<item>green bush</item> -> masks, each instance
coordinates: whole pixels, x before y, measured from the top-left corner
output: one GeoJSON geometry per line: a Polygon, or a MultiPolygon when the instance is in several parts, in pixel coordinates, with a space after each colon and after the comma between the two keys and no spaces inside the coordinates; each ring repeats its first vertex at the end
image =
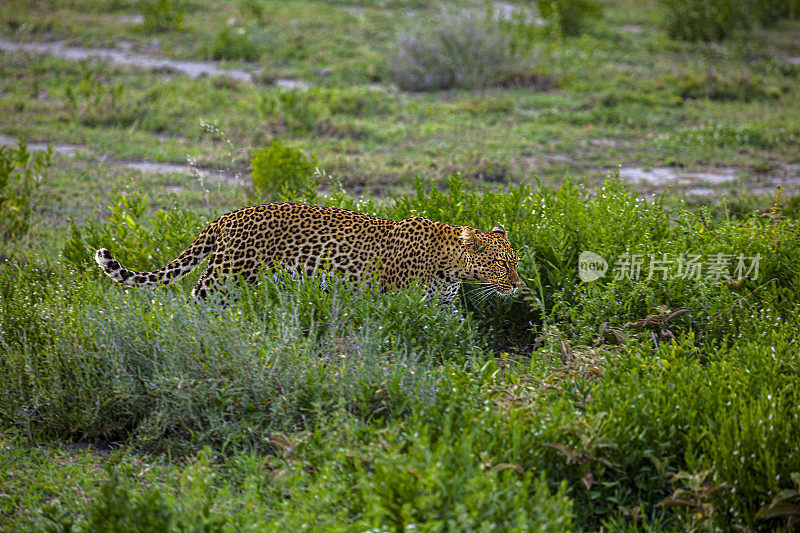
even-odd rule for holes
{"type": "Polygon", "coordinates": [[[672,2],[668,0],[660,0],[667,32],[670,37],[687,40],[721,40],[727,37],[736,30],[749,25],[747,14],[745,8],[746,2],[739,0],[691,0],[684,2],[672,2]]]}
{"type": "Polygon", "coordinates": [[[210,468],[209,451],[204,449],[185,469],[186,480],[177,489],[181,497],[177,497],[161,486],[156,484],[143,491],[137,489],[134,484],[126,480],[134,474],[110,463],[106,468],[107,479],[100,488],[98,496],[92,503],[88,512],[88,531],[151,531],[172,532],[183,531],[222,532],[226,519],[213,512],[212,505],[214,500],[216,473],[210,468]]]}
{"type": "Polygon", "coordinates": [[[707,99],[717,101],[744,101],[776,99],[781,97],[785,90],[782,86],[771,82],[763,77],[747,72],[723,72],[707,71],[702,73],[692,72],[685,72],[679,76],[673,75],[668,76],[663,79],[664,84],[672,88],[681,99],[707,99]]]}
{"type": "Polygon", "coordinates": [[[257,61],[261,56],[261,51],[253,35],[247,28],[241,27],[236,27],[226,26],[218,31],[211,42],[204,45],[206,58],[217,60],[230,60],[257,61]]]}
{"type": "Polygon", "coordinates": [[[400,35],[394,47],[396,51],[387,61],[391,80],[404,90],[417,91],[431,91],[455,88],[475,89],[502,84],[522,69],[522,59],[511,51],[510,38],[492,21],[462,14],[445,13],[400,35]]]}
{"type": "Polygon", "coordinates": [[[72,222],[62,252],[64,259],[72,266],[81,270],[95,269],[94,252],[101,248],[109,248],[118,260],[130,268],[141,270],[151,270],[162,266],[176,257],[189,246],[205,225],[205,220],[192,211],[181,208],[176,200],[171,209],[160,211],[151,218],[147,218],[147,195],[140,193],[121,192],[116,189],[109,205],[110,214],[105,224],[91,221],[80,227],[72,222]]]}
{"type": "Polygon", "coordinates": [[[278,100],[286,126],[290,132],[297,133],[308,133],[314,131],[319,121],[322,111],[315,99],[314,94],[304,94],[303,91],[295,90],[289,90],[278,93],[278,100]]]}
{"type": "Polygon", "coordinates": [[[40,152],[35,154],[28,151],[26,142],[21,138],[16,148],[0,145],[0,238],[4,241],[12,241],[24,236],[29,231],[34,210],[33,200],[41,179],[39,173],[50,167],[52,151],[40,152]]]}
{"type": "Polygon", "coordinates": [[[306,201],[312,202],[316,196],[316,183],[312,176],[316,169],[316,161],[307,157],[299,149],[291,147],[277,140],[272,140],[270,144],[261,148],[255,152],[251,160],[253,186],[259,198],[270,200],[279,199],[289,201],[294,201],[302,198],[306,201]]]}
{"type": "Polygon", "coordinates": [[[536,0],[537,6],[541,15],[548,23],[556,28],[559,35],[564,36],[572,36],[581,34],[591,19],[598,18],[601,13],[601,6],[594,0],[536,0]]]}
{"type": "Polygon", "coordinates": [[[333,115],[343,115],[357,117],[365,117],[384,116],[392,113],[395,109],[396,100],[382,91],[361,87],[351,88],[320,88],[308,90],[308,97],[324,103],[325,108],[333,115]]]}
{"type": "Polygon", "coordinates": [[[771,23],[783,18],[796,19],[800,16],[800,1],[796,0],[753,0],[758,7],[763,22],[767,23],[771,23]]]}
{"type": "Polygon", "coordinates": [[[139,4],[141,12],[144,17],[144,21],[143,26],[146,31],[157,32],[175,30],[179,30],[182,28],[185,9],[179,4],[171,0],[139,0],[139,4]]]}
{"type": "Polygon", "coordinates": [[[551,493],[544,476],[536,480],[531,472],[521,474],[519,464],[492,464],[487,452],[478,446],[476,431],[470,428],[445,425],[443,433],[435,438],[423,427],[396,435],[386,432],[386,444],[377,450],[370,463],[370,475],[363,476],[361,483],[368,516],[374,516],[384,529],[398,531],[417,529],[467,531],[570,531],[573,527],[572,501],[566,496],[566,483],[561,483],[555,496],[551,493]]]}
{"type": "Polygon", "coordinates": [[[670,0],[659,0],[663,16],[664,24],[669,35],[674,38],[692,41],[703,40],[722,40],[731,36],[735,31],[749,28],[754,24],[770,24],[781,18],[796,18],[800,13],[800,4],[795,0],[688,0],[681,2],[674,2],[670,0]]]}

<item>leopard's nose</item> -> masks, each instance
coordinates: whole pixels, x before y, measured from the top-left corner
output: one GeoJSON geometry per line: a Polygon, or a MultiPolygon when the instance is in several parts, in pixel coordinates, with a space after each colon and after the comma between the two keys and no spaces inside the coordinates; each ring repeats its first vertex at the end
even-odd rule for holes
{"type": "Polygon", "coordinates": [[[521,284],[521,280],[519,278],[515,280],[511,280],[510,282],[514,289],[518,289],[519,288],[521,284]]]}

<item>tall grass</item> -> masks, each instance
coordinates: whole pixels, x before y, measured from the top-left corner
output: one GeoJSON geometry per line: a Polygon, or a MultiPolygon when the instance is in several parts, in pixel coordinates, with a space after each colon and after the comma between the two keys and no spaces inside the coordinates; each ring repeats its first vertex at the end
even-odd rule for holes
{"type": "Polygon", "coordinates": [[[33,221],[36,193],[42,178],[41,173],[51,166],[52,151],[33,153],[29,151],[24,140],[20,138],[17,147],[8,147],[0,144],[0,238],[7,241],[15,240],[24,236],[29,230],[33,221]]]}
{"type": "Polygon", "coordinates": [[[172,0],[140,0],[139,7],[144,18],[143,27],[146,31],[157,32],[180,30],[183,26],[183,22],[186,8],[181,4],[172,0]]]}
{"type": "MultiPolygon", "coordinates": [[[[779,527],[785,519],[755,517],[780,491],[792,489],[791,473],[800,472],[798,398],[798,226],[783,213],[779,198],[767,218],[755,213],[715,217],[709,210],[690,211],[640,199],[615,180],[593,194],[569,183],[556,190],[520,186],[479,192],[455,174],[442,189],[418,179],[415,191],[390,203],[351,199],[340,192],[317,196],[316,201],[398,219],[415,215],[487,229],[502,223],[521,257],[520,272],[527,287],[512,299],[481,303],[465,286],[457,310],[425,304],[420,286],[392,295],[318,279],[297,280],[268,272],[257,286],[230,286],[233,301],[225,308],[189,303],[191,280],[157,291],[136,291],[115,284],[78,256],[102,244],[150,269],[175,256],[202,224],[197,215],[149,214],[143,197],[115,196],[106,223],[73,228],[64,258],[17,251],[0,267],[0,376],[0,422],[7,439],[37,443],[51,439],[124,443],[138,451],[165,452],[188,458],[187,466],[163,464],[149,489],[132,482],[136,457],[123,457],[88,503],[71,500],[58,509],[42,505],[20,524],[40,520],[126,527],[137,517],[170,517],[171,524],[188,524],[199,517],[218,525],[276,524],[292,530],[311,523],[335,529],[480,528],[490,527],[547,530],[612,528],[779,527]],[[723,254],[760,257],[759,275],[679,277],[674,270],[634,278],[614,276],[615,259],[626,254],[644,258],[696,254],[706,263],[723,254]],[[596,282],[581,282],[577,258],[587,249],[607,259],[613,270],[596,282]],[[174,494],[208,494],[196,472],[221,489],[218,497],[176,498],[174,494]],[[241,500],[253,504],[242,515],[232,511],[241,500]]],[[[9,521],[22,503],[0,508],[9,521]]]]}
{"type": "Polygon", "coordinates": [[[234,27],[226,26],[219,30],[210,42],[200,45],[204,55],[210,59],[217,60],[231,60],[254,61],[258,60],[262,54],[262,50],[258,41],[257,31],[251,28],[245,27],[234,27]]]}

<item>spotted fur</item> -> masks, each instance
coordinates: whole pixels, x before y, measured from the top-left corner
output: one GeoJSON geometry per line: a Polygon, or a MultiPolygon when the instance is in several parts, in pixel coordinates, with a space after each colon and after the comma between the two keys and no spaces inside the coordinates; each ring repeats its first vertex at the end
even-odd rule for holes
{"type": "Polygon", "coordinates": [[[496,293],[504,296],[512,294],[521,283],[517,270],[518,257],[509,242],[504,228],[498,225],[489,233],[466,226],[449,225],[420,217],[394,221],[339,208],[287,203],[272,203],[239,209],[220,216],[206,227],[188,248],[166,266],[154,271],[140,272],[123,267],[106,248],[98,250],[94,258],[106,274],[124,285],[135,287],[153,287],[174,282],[186,275],[208,257],[208,266],[191,292],[196,299],[204,299],[223,284],[231,273],[241,273],[246,281],[255,281],[262,266],[280,265],[294,272],[311,275],[320,270],[333,272],[356,284],[368,282],[377,271],[382,290],[399,289],[419,278],[426,286],[429,297],[436,296],[448,304],[454,299],[462,281],[486,282],[496,293]]]}

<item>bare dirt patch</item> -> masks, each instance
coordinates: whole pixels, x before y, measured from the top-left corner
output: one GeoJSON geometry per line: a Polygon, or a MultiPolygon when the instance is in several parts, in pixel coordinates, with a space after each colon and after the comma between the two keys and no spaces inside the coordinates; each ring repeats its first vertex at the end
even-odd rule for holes
{"type": "Polygon", "coordinates": [[[624,166],[619,169],[619,178],[631,184],[666,185],[689,185],[699,183],[704,183],[717,185],[732,182],[737,179],[736,169],[729,167],[724,167],[712,170],[689,172],[671,167],[653,167],[648,169],[632,166],[624,166]]]}
{"type": "Polygon", "coordinates": [[[197,176],[204,179],[208,179],[237,184],[245,184],[245,180],[239,176],[235,174],[187,165],[185,165],[138,160],[128,160],[116,161],[101,157],[101,160],[110,162],[112,164],[140,171],[144,173],[159,174],[184,174],[197,176]]]}
{"type": "MultiPolygon", "coordinates": [[[[156,162],[144,160],[117,160],[104,155],[98,155],[97,160],[112,165],[138,170],[142,172],[156,174],[185,174],[207,179],[242,185],[246,183],[244,178],[236,174],[199,167],[179,164],[156,162]]],[[[73,157],[79,152],[91,153],[90,149],[84,145],[59,144],[42,142],[31,142],[27,144],[28,151],[47,151],[48,146],[52,147],[54,153],[61,154],[68,157],[73,157]]],[[[19,143],[16,138],[6,135],[0,134],[0,146],[16,147],[19,143]]]]}
{"type": "MultiPolygon", "coordinates": [[[[68,144],[59,144],[39,142],[29,142],[27,145],[27,149],[31,151],[46,151],[50,145],[54,153],[61,154],[67,156],[73,156],[80,151],[86,151],[87,147],[84,145],[68,144]]],[[[18,144],[18,139],[4,134],[0,134],[0,146],[16,147],[18,144]]]]}
{"type": "MultiPolygon", "coordinates": [[[[131,44],[123,41],[120,49],[100,48],[88,48],[69,46],[60,41],[46,42],[31,42],[25,43],[0,39],[0,50],[12,53],[18,52],[48,55],[72,61],[96,60],[105,64],[129,66],[145,69],[165,71],[173,71],[191,78],[198,78],[202,76],[220,76],[251,83],[264,79],[264,77],[250,70],[222,67],[218,61],[186,61],[158,58],[149,55],[130,53],[131,44]]],[[[306,90],[311,85],[304,80],[278,78],[270,81],[280,88],[306,90]]]]}
{"type": "Polygon", "coordinates": [[[50,55],[64,59],[76,61],[97,60],[106,64],[125,65],[154,70],[172,70],[192,78],[197,78],[204,75],[213,76],[223,76],[243,81],[252,81],[253,75],[250,71],[239,69],[222,69],[217,62],[209,61],[182,61],[157,58],[147,55],[130,53],[126,51],[106,48],[88,48],[69,46],[60,41],[46,42],[18,42],[0,39],[0,50],[8,52],[21,52],[50,55]]]}

